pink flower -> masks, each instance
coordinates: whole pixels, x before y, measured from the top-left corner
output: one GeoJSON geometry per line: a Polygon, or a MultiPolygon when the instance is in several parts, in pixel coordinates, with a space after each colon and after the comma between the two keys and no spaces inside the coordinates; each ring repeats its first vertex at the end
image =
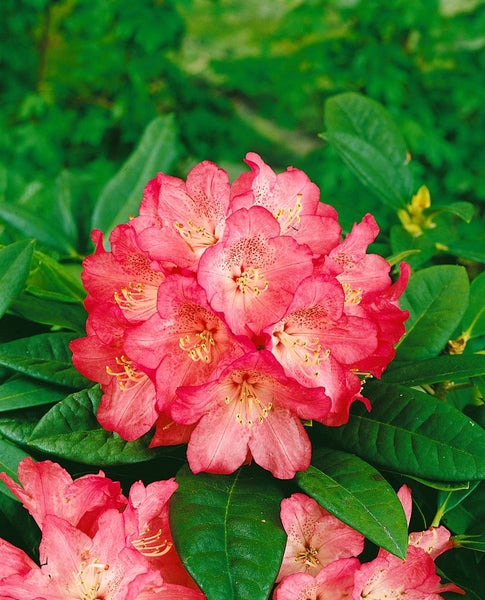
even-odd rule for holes
{"type": "Polygon", "coordinates": [[[322,388],[306,390],[294,381],[286,377],[281,367],[270,353],[263,351],[249,353],[228,365],[218,378],[202,385],[179,388],[172,409],[172,415],[177,422],[196,425],[188,445],[187,456],[192,472],[231,473],[244,463],[249,451],[256,462],[279,478],[292,478],[297,471],[306,469],[310,462],[311,446],[300,419],[323,419],[329,407],[329,402],[322,388]]]}
{"type": "Polygon", "coordinates": [[[290,498],[284,499],[281,503],[281,520],[288,537],[281,567],[276,580],[278,582],[287,576],[296,573],[306,573],[311,576],[315,576],[325,567],[338,559],[355,557],[363,551],[364,539],[362,535],[341,521],[324,509],[313,499],[303,493],[295,493],[290,498]]]}
{"type": "Polygon", "coordinates": [[[345,293],[339,281],[321,276],[312,276],[303,280],[298,287],[286,313],[280,321],[265,330],[271,335],[271,350],[283,366],[287,375],[293,377],[303,385],[310,387],[323,386],[332,401],[332,407],[324,422],[331,425],[338,425],[347,422],[350,404],[357,399],[364,400],[360,395],[361,382],[353,371],[362,358],[371,355],[377,346],[377,327],[371,320],[345,313],[344,306],[345,293]]]}
{"type": "Polygon", "coordinates": [[[191,276],[172,275],[159,287],[158,312],[146,322],[127,331],[124,346],[127,354],[148,370],[156,371],[157,405],[159,411],[170,413],[172,403],[176,395],[176,389],[183,385],[198,385],[205,382],[215,373],[222,358],[237,357],[245,353],[251,346],[245,341],[238,340],[229,330],[226,324],[211,308],[207,302],[205,292],[191,276]]]}
{"type": "Polygon", "coordinates": [[[206,292],[211,306],[215,311],[222,312],[233,333],[251,336],[259,334],[263,328],[275,322],[283,316],[301,280],[312,273],[313,269],[310,249],[306,246],[298,244],[292,237],[280,235],[280,227],[277,221],[266,209],[257,206],[249,209],[241,209],[232,214],[227,220],[224,235],[218,244],[206,250],[200,260],[198,270],[198,280],[206,292]]]}
{"type": "Polygon", "coordinates": [[[108,304],[99,303],[90,315],[87,324],[88,336],[74,340],[70,344],[70,348],[73,353],[73,365],[86,377],[100,383],[103,390],[103,395],[97,413],[97,419],[106,430],[115,431],[126,440],[134,440],[147,432],[154,424],[159,414],[156,408],[155,384],[145,370],[127,354],[124,348],[124,338],[127,332],[132,326],[125,320],[118,307],[108,304]]]}
{"type": "Polygon", "coordinates": [[[343,558],[334,561],[324,567],[314,576],[307,573],[295,573],[285,577],[277,587],[273,596],[274,600],[342,600],[346,598],[350,598],[354,584],[354,575],[360,565],[358,559],[354,558],[343,558]]]}
{"type": "Polygon", "coordinates": [[[140,214],[158,218],[160,225],[147,228],[140,236],[142,245],[155,259],[170,263],[178,267],[195,269],[199,258],[207,248],[216,243],[222,235],[229,206],[230,187],[227,173],[209,161],[205,161],[195,166],[188,174],[186,183],[180,179],[160,173],[146,185],[140,209],[140,214]]]}
{"type": "Polygon", "coordinates": [[[254,206],[263,206],[279,221],[282,235],[288,235],[294,238],[301,244],[307,244],[315,255],[327,254],[340,240],[341,230],[335,209],[319,201],[320,192],[317,186],[311,182],[303,171],[290,167],[284,172],[277,175],[256,153],[251,152],[246,155],[245,162],[251,167],[251,172],[241,174],[231,187],[231,206],[233,211],[254,206]]]}
{"type": "MultiPolygon", "coordinates": [[[[380,548],[378,555],[373,561],[363,564],[355,576],[355,585],[352,600],[381,600],[382,598],[397,599],[403,598],[415,600],[438,600],[442,599],[441,593],[448,591],[464,594],[463,590],[454,584],[442,584],[440,578],[436,573],[434,559],[446,550],[452,547],[449,530],[442,526],[410,534],[406,558],[403,560],[380,548]]],[[[409,524],[412,509],[411,492],[407,486],[402,486],[398,492],[398,496],[402,504],[409,524]]]]}
{"type": "Polygon", "coordinates": [[[19,485],[4,472],[0,472],[0,478],[22,503],[32,516],[41,529],[47,515],[55,515],[82,529],[86,534],[92,534],[97,528],[97,517],[108,508],[120,509],[126,505],[126,500],[122,494],[120,485],[105,477],[101,471],[96,475],[86,475],[74,481],[66,470],[56,463],[49,461],[36,462],[28,456],[19,463],[18,470],[19,485]]]}

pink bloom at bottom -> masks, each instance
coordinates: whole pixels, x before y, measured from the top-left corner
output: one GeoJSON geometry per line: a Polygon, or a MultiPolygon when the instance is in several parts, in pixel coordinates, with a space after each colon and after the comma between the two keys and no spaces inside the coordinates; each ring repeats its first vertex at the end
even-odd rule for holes
{"type": "Polygon", "coordinates": [[[236,360],[224,369],[218,379],[199,386],[185,386],[178,389],[178,398],[172,405],[172,417],[179,423],[196,424],[188,445],[187,456],[192,472],[232,473],[245,462],[249,451],[257,464],[272,472],[275,477],[283,479],[292,478],[297,471],[308,468],[311,456],[311,445],[300,419],[322,419],[328,411],[330,401],[322,388],[306,389],[287,377],[274,357],[267,351],[249,353],[236,360]]]}
{"type": "Polygon", "coordinates": [[[324,509],[313,499],[302,493],[295,493],[290,498],[284,499],[281,503],[281,521],[288,536],[282,564],[276,582],[288,575],[299,572],[306,573],[314,576],[324,567],[337,559],[355,557],[363,551],[364,539],[362,535],[341,521],[324,509]]]}
{"type": "Polygon", "coordinates": [[[358,558],[342,558],[331,563],[322,569],[314,576],[307,573],[296,573],[285,577],[277,587],[273,596],[274,600],[350,600],[354,583],[354,575],[360,564],[358,558]]]}

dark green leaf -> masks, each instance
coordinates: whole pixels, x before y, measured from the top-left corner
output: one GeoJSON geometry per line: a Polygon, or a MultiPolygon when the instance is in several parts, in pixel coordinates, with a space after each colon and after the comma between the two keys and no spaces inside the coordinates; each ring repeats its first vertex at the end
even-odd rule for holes
{"type": "Polygon", "coordinates": [[[358,94],[350,92],[331,97],[325,104],[325,137],[336,149],[342,158],[366,186],[372,190],[385,202],[394,208],[403,208],[412,196],[412,180],[408,165],[408,154],[405,142],[390,114],[378,103],[358,94]]]}
{"type": "Polygon", "coordinates": [[[106,431],[100,427],[96,419],[95,415],[101,395],[100,388],[96,386],[70,395],[57,404],[46,413],[32,432],[29,441],[29,446],[57,457],[83,463],[103,466],[134,463],[153,459],[165,453],[169,455],[171,451],[165,448],[149,449],[148,446],[151,434],[146,435],[133,442],[124,441],[118,434],[106,431]]]}
{"type": "Polygon", "coordinates": [[[71,270],[67,265],[60,263],[44,253],[36,251],[34,253],[31,272],[28,279],[26,288],[28,292],[38,297],[70,303],[81,304],[84,300],[86,293],[80,278],[80,268],[78,273],[73,274],[71,270]]]}
{"type": "Polygon", "coordinates": [[[466,271],[463,267],[452,265],[437,265],[413,273],[408,285],[400,301],[401,308],[410,310],[410,316],[406,324],[406,333],[397,346],[397,359],[402,360],[416,360],[433,357],[441,352],[460,322],[468,304],[469,282],[466,271]]]}
{"type": "Polygon", "coordinates": [[[11,308],[12,312],[30,321],[47,325],[51,325],[74,331],[84,336],[87,314],[82,304],[69,303],[43,297],[38,297],[28,293],[23,293],[16,299],[11,308]]]}
{"type": "MultiPolygon", "coordinates": [[[[18,464],[21,460],[29,455],[19,448],[6,440],[0,439],[0,472],[4,472],[12,478],[17,481],[17,470],[18,464]]],[[[0,483],[0,492],[14,499],[17,499],[1,480],[0,483]]]]}
{"type": "Polygon", "coordinates": [[[321,434],[341,448],[375,464],[404,474],[441,481],[460,481],[481,479],[485,477],[485,430],[453,407],[417,390],[376,381],[367,383],[364,392],[371,401],[373,409],[368,413],[362,404],[354,405],[348,423],[340,427],[329,427],[321,434]]]}
{"type": "Polygon", "coordinates": [[[448,381],[453,381],[466,380],[472,377],[485,375],[485,355],[473,354],[464,354],[462,355],[444,355],[423,360],[410,362],[403,365],[396,365],[396,363],[391,363],[388,369],[384,374],[382,379],[387,382],[403,384],[413,386],[448,381]]]}
{"type": "Polygon", "coordinates": [[[2,317],[25,285],[26,280],[29,273],[34,244],[34,240],[22,240],[5,247],[0,250],[0,318],[2,317]]]}
{"type": "Polygon", "coordinates": [[[297,474],[297,481],[302,490],[314,498],[319,504],[345,523],[379,546],[400,557],[405,558],[408,539],[407,522],[402,506],[395,492],[378,471],[356,456],[336,450],[324,449],[315,450],[312,459],[312,464],[308,470],[297,474]]]}
{"type": "Polygon", "coordinates": [[[64,255],[72,257],[78,257],[78,253],[71,243],[69,239],[54,226],[44,219],[29,211],[21,206],[8,204],[4,202],[0,202],[0,218],[25,236],[34,238],[64,255]]]}
{"type": "Polygon", "coordinates": [[[149,124],[138,146],[114,178],[110,180],[103,190],[93,213],[91,226],[102,230],[108,236],[115,226],[128,220],[130,216],[138,214],[138,208],[142,197],[144,185],[160,171],[168,171],[174,163],[178,155],[177,131],[173,115],[158,117],[149,124]]]}
{"type": "Polygon", "coordinates": [[[207,596],[208,600],[237,599],[263,600],[268,597],[282,559],[286,537],[279,520],[280,504],[283,497],[275,479],[271,475],[256,468],[243,467],[232,475],[193,474],[186,465],[177,474],[178,489],[171,501],[171,523],[176,545],[187,568],[207,596]]]}
{"type": "Polygon", "coordinates": [[[48,382],[74,388],[83,388],[89,382],[72,366],[71,355],[68,345],[70,341],[77,337],[72,334],[60,332],[56,333],[41,334],[27,338],[23,338],[9,342],[0,345],[0,364],[25,375],[48,382]]]}
{"type": "Polygon", "coordinates": [[[15,410],[35,406],[48,404],[56,402],[64,398],[66,394],[62,389],[44,382],[20,376],[14,376],[0,386],[0,412],[15,410]]]}

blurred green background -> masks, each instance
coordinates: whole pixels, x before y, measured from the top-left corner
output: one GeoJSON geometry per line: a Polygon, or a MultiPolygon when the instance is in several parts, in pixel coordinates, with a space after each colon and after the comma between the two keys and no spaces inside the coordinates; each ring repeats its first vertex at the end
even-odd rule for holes
{"type": "Polygon", "coordinates": [[[76,210],[88,212],[106,181],[114,174],[138,142],[147,124],[157,115],[173,113],[180,137],[181,153],[172,173],[183,176],[195,162],[208,158],[227,168],[233,177],[245,168],[241,160],[247,151],[258,151],[275,170],[293,165],[306,171],[322,188],[322,198],[339,208],[343,222],[356,220],[375,205],[385,223],[385,209],[371,198],[317,133],[322,132],[324,100],[337,93],[356,90],[382,103],[396,120],[413,157],[417,186],[426,183],[435,203],[465,200],[478,205],[485,200],[483,137],[485,118],[484,76],[485,68],[485,2],[481,0],[352,0],[136,0],[3,0],[0,44],[1,76],[0,85],[0,198],[43,210],[58,174],[65,172],[84,200],[76,210]]]}

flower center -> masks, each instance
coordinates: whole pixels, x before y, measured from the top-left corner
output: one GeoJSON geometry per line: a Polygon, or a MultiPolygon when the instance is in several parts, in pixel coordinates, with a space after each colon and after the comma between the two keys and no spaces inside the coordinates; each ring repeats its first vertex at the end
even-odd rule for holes
{"type": "Polygon", "coordinates": [[[273,212],[273,216],[277,219],[280,224],[282,235],[290,229],[298,231],[300,222],[300,214],[302,207],[302,201],[301,203],[302,193],[297,194],[297,199],[294,206],[291,208],[278,208],[273,212]]]}
{"type": "Polygon", "coordinates": [[[311,568],[320,564],[318,557],[318,550],[310,545],[305,545],[304,549],[295,556],[295,561],[299,562],[305,565],[306,570],[307,569],[311,568]]]}
{"type": "Polygon", "coordinates": [[[256,423],[263,424],[265,419],[268,417],[273,407],[273,403],[269,401],[266,405],[263,400],[259,397],[253,385],[244,377],[239,384],[233,397],[225,396],[225,404],[231,404],[234,400],[240,405],[239,410],[235,415],[237,422],[241,425],[246,425],[250,428],[256,423]]]}
{"type": "Polygon", "coordinates": [[[190,219],[186,223],[176,222],[175,227],[182,238],[190,247],[195,252],[198,250],[204,250],[208,247],[214,245],[218,240],[215,234],[207,230],[204,226],[198,225],[190,219]]]}
{"type": "Polygon", "coordinates": [[[100,592],[103,581],[103,575],[109,568],[109,564],[100,563],[95,559],[89,565],[85,561],[81,562],[80,569],[75,576],[75,581],[68,586],[69,597],[73,600],[107,600],[105,593],[100,592]]]}
{"type": "Polygon", "coordinates": [[[119,386],[122,391],[125,391],[138,385],[147,378],[146,374],[136,369],[133,362],[128,359],[123,355],[115,358],[115,362],[120,368],[117,372],[110,368],[112,367],[106,366],[106,372],[110,375],[116,377],[119,386]]]}
{"type": "Polygon", "coordinates": [[[322,359],[326,359],[330,354],[330,348],[323,349],[318,337],[314,337],[308,340],[289,333],[283,329],[272,333],[277,339],[289,352],[290,358],[293,362],[297,362],[304,366],[306,370],[312,369],[314,377],[319,377],[320,373],[318,367],[321,363],[322,359]]]}
{"type": "Polygon", "coordinates": [[[146,320],[156,312],[158,287],[156,286],[130,282],[127,287],[122,288],[114,293],[114,297],[117,304],[123,311],[128,313],[127,317],[132,317],[138,320],[146,320]]]}
{"type": "Polygon", "coordinates": [[[186,352],[189,357],[194,361],[202,361],[207,363],[211,362],[212,356],[212,350],[215,345],[215,342],[210,331],[206,329],[202,331],[185,335],[179,339],[179,347],[186,352]]]}
{"type": "MultiPolygon", "coordinates": [[[[153,535],[144,535],[132,542],[133,546],[143,555],[149,557],[159,557],[164,555],[169,552],[173,545],[172,543],[166,539],[162,539],[162,530],[160,529],[153,535]]],[[[149,529],[145,532],[145,533],[149,533],[149,529]]]]}
{"type": "Polygon", "coordinates": [[[359,304],[362,299],[362,288],[358,287],[358,288],[353,289],[351,285],[347,283],[343,283],[342,286],[345,293],[345,298],[344,300],[345,304],[359,304]]]}
{"type": "Polygon", "coordinates": [[[249,267],[251,268],[243,269],[240,275],[235,277],[234,280],[238,289],[242,294],[246,294],[248,291],[253,293],[255,296],[259,296],[263,292],[268,289],[269,285],[268,281],[264,277],[259,268],[249,267]]]}

